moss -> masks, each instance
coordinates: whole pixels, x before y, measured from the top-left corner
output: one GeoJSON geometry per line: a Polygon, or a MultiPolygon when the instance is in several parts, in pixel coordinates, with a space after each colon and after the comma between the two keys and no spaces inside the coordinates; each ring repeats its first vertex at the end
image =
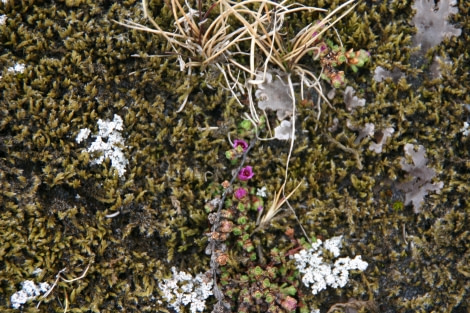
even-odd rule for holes
{"type": "MultiPolygon", "coordinates": [[[[223,154],[230,148],[225,136],[237,137],[236,127],[245,111],[218,85],[224,81],[217,72],[209,69],[206,76],[181,73],[174,57],[156,57],[168,49],[166,41],[148,33],[125,29],[110,20],[128,18],[143,21],[139,2],[133,1],[111,4],[104,1],[64,1],[53,4],[30,0],[19,5],[11,1],[0,6],[0,12],[8,18],[0,28],[1,99],[0,105],[0,234],[1,309],[10,308],[9,298],[25,279],[53,282],[57,273],[66,266],[65,278],[77,278],[90,263],[86,277],[71,283],[61,282],[36,311],[63,311],[61,305],[68,297],[70,312],[110,312],[122,309],[143,312],[168,311],[161,299],[158,281],[167,275],[172,264],[191,273],[207,271],[210,260],[204,253],[209,227],[204,205],[212,196],[210,185],[230,178],[232,167],[223,154]],[[90,165],[93,156],[74,140],[80,129],[85,127],[97,133],[97,119],[110,119],[115,113],[123,117],[128,171],[123,179],[118,178],[108,161],[101,165],[90,165]],[[25,64],[23,73],[7,70],[16,63],[25,64]],[[189,102],[181,113],[175,112],[185,97],[189,102]],[[44,271],[36,278],[32,272],[40,267],[44,271]],[[105,216],[116,212],[120,214],[112,218],[105,216]],[[216,125],[219,130],[203,130],[216,125]]],[[[359,255],[370,264],[363,276],[355,275],[346,289],[325,291],[314,297],[300,287],[305,304],[327,311],[329,304],[343,302],[350,297],[374,301],[383,312],[411,311],[462,312],[468,310],[469,236],[467,228],[470,210],[465,200],[469,190],[469,139],[459,132],[469,113],[463,106],[470,103],[469,88],[469,9],[461,0],[458,14],[451,18],[465,30],[460,37],[448,40],[416,61],[409,47],[412,34],[410,1],[361,2],[353,12],[336,25],[343,45],[356,49],[366,49],[372,54],[372,63],[356,73],[346,71],[348,81],[366,101],[366,106],[353,112],[345,110],[340,90],[332,101],[334,108],[323,106],[320,121],[313,105],[298,106],[298,131],[286,190],[291,190],[302,180],[303,184],[289,200],[307,233],[322,239],[343,234],[348,244],[344,254],[359,255]],[[395,210],[404,197],[395,187],[405,176],[399,165],[404,143],[418,143],[426,147],[429,162],[444,183],[442,193],[427,196],[421,215],[414,215],[409,207],[395,210]],[[368,139],[355,145],[356,133],[345,127],[348,119],[359,125],[394,126],[396,131],[380,155],[368,150],[368,139]],[[398,68],[408,76],[397,82],[373,82],[373,69],[379,65],[387,69],[398,68]],[[453,61],[438,79],[430,79],[429,68],[433,55],[447,56],[453,61]],[[353,156],[329,141],[328,136],[361,154],[363,168],[359,169],[353,156]],[[334,117],[339,120],[339,129],[331,134],[334,117]]],[[[256,174],[252,183],[257,187],[266,186],[271,196],[282,186],[289,145],[278,141],[258,142],[248,156],[256,174]]],[[[302,235],[293,216],[286,214],[252,242],[267,255],[274,246],[284,255],[293,245],[284,233],[287,225],[295,228],[298,236],[302,235]]],[[[171,15],[163,1],[150,1],[151,12],[162,11],[156,22],[171,25],[171,15]]],[[[298,13],[291,25],[292,32],[317,19],[315,15],[298,13]]],[[[236,253],[230,252],[231,275],[241,268],[236,253]]],[[[319,6],[335,8],[340,1],[320,1],[319,6]]],[[[25,311],[34,311],[34,304],[27,304],[25,311]]],[[[304,60],[308,66],[317,66],[310,60],[304,60]]]]}

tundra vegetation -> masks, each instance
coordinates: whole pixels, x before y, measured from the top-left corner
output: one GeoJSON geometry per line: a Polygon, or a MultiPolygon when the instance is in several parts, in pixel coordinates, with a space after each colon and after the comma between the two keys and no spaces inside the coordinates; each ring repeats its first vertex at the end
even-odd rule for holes
{"type": "Polygon", "coordinates": [[[469,8],[464,1],[367,2],[363,1],[221,1],[131,0],[118,2],[73,0],[51,2],[32,0],[20,1],[0,1],[0,309],[30,312],[112,312],[116,311],[161,312],[231,311],[242,312],[468,312],[469,284],[469,172],[469,8]]]}

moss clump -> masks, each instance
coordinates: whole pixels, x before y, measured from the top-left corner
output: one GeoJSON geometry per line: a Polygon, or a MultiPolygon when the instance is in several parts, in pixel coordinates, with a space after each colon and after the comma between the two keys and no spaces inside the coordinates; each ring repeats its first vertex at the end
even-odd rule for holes
{"type": "MultiPolygon", "coordinates": [[[[12,1],[0,5],[0,14],[7,18],[0,28],[0,91],[0,272],[0,307],[4,311],[10,308],[9,298],[27,278],[52,283],[60,270],[67,268],[63,276],[69,279],[77,277],[91,264],[85,278],[69,283],[61,282],[36,310],[34,304],[26,304],[25,311],[63,311],[61,304],[68,298],[70,312],[107,312],[121,310],[145,312],[168,311],[157,285],[174,264],[189,273],[205,272],[209,267],[210,259],[204,255],[209,225],[204,205],[213,195],[211,183],[229,179],[231,166],[224,154],[229,148],[226,133],[234,133],[246,109],[233,102],[222,88],[210,89],[222,80],[216,71],[203,76],[182,73],[173,58],[155,57],[168,51],[168,43],[150,34],[126,29],[109,21],[123,17],[139,19],[142,15],[138,1],[111,4],[103,1],[65,1],[53,3],[29,0],[20,5],[12,1]],[[82,127],[97,133],[97,119],[112,119],[115,113],[122,117],[127,146],[124,152],[129,164],[124,178],[120,179],[107,161],[101,167],[89,164],[92,157],[74,139],[82,127]],[[174,113],[186,95],[189,100],[184,112],[174,113]],[[8,70],[18,63],[25,65],[24,71],[8,70]],[[37,278],[32,273],[38,268],[44,269],[37,278]]],[[[298,285],[296,296],[308,306],[328,310],[329,304],[344,302],[349,298],[375,302],[383,312],[412,311],[463,312],[468,310],[470,261],[468,229],[470,210],[465,200],[469,192],[469,139],[460,132],[463,122],[468,120],[470,70],[468,49],[469,9],[464,1],[459,2],[459,13],[451,17],[464,30],[461,36],[447,40],[415,62],[409,48],[414,30],[410,25],[412,2],[395,1],[360,4],[336,26],[345,47],[370,51],[372,64],[355,72],[346,71],[347,82],[367,104],[352,112],[346,110],[339,90],[332,102],[334,108],[323,106],[320,121],[310,98],[298,107],[298,131],[290,166],[291,180],[287,181],[286,190],[293,190],[300,179],[305,181],[290,201],[307,233],[322,238],[343,235],[350,255],[360,254],[370,265],[363,278],[355,277],[345,289],[325,291],[314,297],[298,285]],[[396,204],[404,201],[404,195],[395,187],[406,177],[399,164],[406,142],[424,145],[430,164],[444,184],[441,194],[426,196],[421,214],[414,214],[409,206],[396,211],[396,204]],[[356,143],[357,134],[346,126],[347,119],[358,125],[375,124],[377,128],[393,126],[396,130],[379,155],[367,149],[368,138],[356,143]],[[374,82],[372,70],[379,65],[387,69],[399,68],[407,76],[398,81],[374,82]],[[430,77],[429,68],[435,54],[452,60],[438,79],[430,77]],[[363,168],[359,169],[353,155],[339,148],[328,137],[360,154],[363,168]]],[[[250,163],[257,174],[253,179],[256,186],[266,186],[271,197],[282,184],[289,147],[280,141],[258,142],[250,154],[250,163]]],[[[287,225],[295,227],[297,221],[286,213],[252,243],[267,255],[274,248],[283,256],[293,247],[284,233],[287,225]]],[[[152,12],[162,12],[159,21],[171,28],[170,14],[163,1],[150,1],[152,12]]],[[[293,30],[314,21],[314,16],[298,13],[292,23],[293,30]]],[[[319,1],[319,6],[335,8],[341,1],[319,1]]],[[[232,277],[241,277],[234,267],[227,269],[232,277]]],[[[260,296],[270,303],[274,295],[270,292],[260,296]]],[[[266,272],[268,264],[259,267],[266,272]]]]}

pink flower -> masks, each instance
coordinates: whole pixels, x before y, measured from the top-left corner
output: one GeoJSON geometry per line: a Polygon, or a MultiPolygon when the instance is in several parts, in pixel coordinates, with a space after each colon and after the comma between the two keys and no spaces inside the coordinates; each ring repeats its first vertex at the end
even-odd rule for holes
{"type": "Polygon", "coordinates": [[[250,179],[254,176],[253,170],[251,166],[246,166],[241,169],[238,175],[238,178],[243,181],[246,181],[250,179]]]}
{"type": "Polygon", "coordinates": [[[237,140],[234,140],[233,146],[235,149],[236,150],[240,152],[245,152],[248,148],[248,143],[246,141],[242,140],[241,140],[235,139],[237,140]]]}
{"type": "Polygon", "coordinates": [[[236,189],[234,194],[235,198],[237,198],[239,200],[243,199],[247,194],[247,191],[243,188],[240,188],[236,189]]]}

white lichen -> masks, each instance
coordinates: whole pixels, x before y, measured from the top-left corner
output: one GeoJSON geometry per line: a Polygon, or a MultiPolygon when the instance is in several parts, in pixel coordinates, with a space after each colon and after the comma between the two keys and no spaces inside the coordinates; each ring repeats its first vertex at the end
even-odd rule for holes
{"type": "Polygon", "coordinates": [[[23,73],[26,67],[25,64],[19,63],[15,63],[15,64],[7,69],[10,72],[19,73],[23,73]]]}
{"type": "Polygon", "coordinates": [[[186,273],[182,271],[178,272],[174,266],[171,270],[173,274],[172,278],[164,279],[159,283],[159,287],[163,294],[163,296],[171,308],[173,308],[176,312],[180,312],[182,306],[190,306],[189,311],[192,313],[205,311],[205,300],[212,295],[212,279],[209,279],[205,274],[199,273],[194,277],[190,274],[186,273]]]}
{"type": "MultiPolygon", "coordinates": [[[[119,177],[121,177],[125,174],[128,161],[125,157],[122,147],[125,147],[123,138],[121,132],[123,129],[123,122],[121,117],[115,114],[113,120],[114,121],[104,121],[100,119],[98,121],[99,132],[94,141],[90,146],[87,151],[91,153],[98,153],[101,155],[92,161],[92,164],[101,164],[107,157],[111,162],[111,167],[117,170],[119,177]]],[[[80,143],[88,137],[91,131],[85,128],[86,129],[81,129],[76,138],[77,143],[80,143]]]]}
{"type": "Polygon", "coordinates": [[[48,283],[43,282],[36,285],[33,281],[28,280],[21,282],[22,289],[14,293],[10,298],[11,306],[15,309],[19,309],[21,306],[29,301],[33,300],[37,297],[43,294],[49,290],[50,286],[48,283]]]}
{"type": "Polygon", "coordinates": [[[82,130],[81,128],[76,138],[76,142],[79,143],[80,143],[84,140],[86,140],[89,136],[91,132],[88,128],[83,128],[82,130]]]}
{"type": "Polygon", "coordinates": [[[360,255],[351,260],[349,257],[338,258],[333,264],[324,261],[322,256],[323,252],[320,248],[322,247],[332,253],[335,258],[340,255],[341,241],[342,237],[334,237],[327,240],[322,244],[321,240],[317,239],[310,249],[301,251],[293,256],[295,260],[296,266],[302,276],[302,281],[305,286],[311,289],[314,295],[330,286],[334,288],[340,288],[345,286],[349,279],[349,270],[355,270],[363,271],[367,268],[368,263],[362,260],[360,255]]]}
{"type": "Polygon", "coordinates": [[[468,136],[470,133],[470,124],[467,122],[463,122],[463,126],[460,130],[460,131],[464,136],[468,136]]]}

